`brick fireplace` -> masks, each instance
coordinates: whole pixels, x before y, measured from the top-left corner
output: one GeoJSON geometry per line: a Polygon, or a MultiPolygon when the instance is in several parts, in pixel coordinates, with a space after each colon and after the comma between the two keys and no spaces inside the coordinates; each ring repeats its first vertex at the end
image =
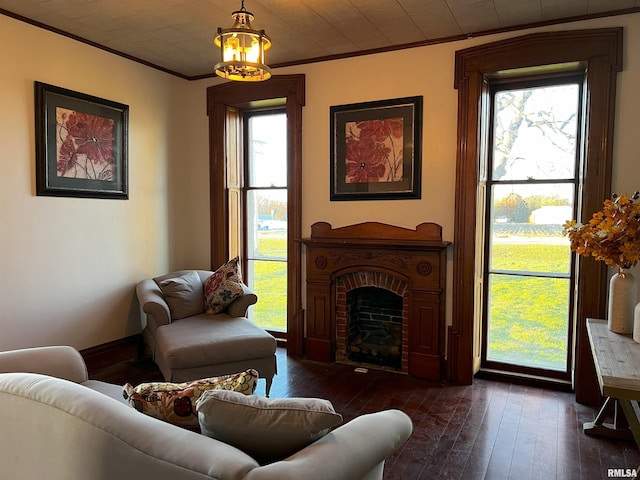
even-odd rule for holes
{"type": "Polygon", "coordinates": [[[398,281],[393,277],[385,273],[371,272],[366,271],[347,274],[336,278],[336,301],[335,310],[336,332],[336,361],[341,362],[365,363],[394,369],[408,373],[408,311],[409,303],[407,283],[403,281],[398,281]]]}
{"type": "Polygon", "coordinates": [[[338,361],[379,365],[422,378],[441,379],[444,360],[445,320],[446,250],[449,243],[441,241],[441,226],[433,223],[422,223],[413,230],[374,222],[370,222],[333,229],[329,223],[320,222],[313,225],[311,237],[302,240],[307,247],[307,297],[305,355],[310,359],[328,362],[338,361]]]}

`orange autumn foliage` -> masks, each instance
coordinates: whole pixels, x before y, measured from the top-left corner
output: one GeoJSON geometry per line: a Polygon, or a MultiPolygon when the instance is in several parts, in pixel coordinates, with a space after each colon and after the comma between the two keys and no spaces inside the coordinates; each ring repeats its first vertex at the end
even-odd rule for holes
{"type": "Polygon", "coordinates": [[[618,196],[614,194],[611,200],[605,200],[603,209],[595,213],[587,224],[581,224],[575,220],[567,221],[564,225],[564,234],[569,236],[571,250],[577,254],[587,257],[591,256],[598,261],[603,261],[608,265],[620,269],[635,266],[640,258],[640,202],[640,192],[635,192],[633,196],[625,195],[618,196]]]}

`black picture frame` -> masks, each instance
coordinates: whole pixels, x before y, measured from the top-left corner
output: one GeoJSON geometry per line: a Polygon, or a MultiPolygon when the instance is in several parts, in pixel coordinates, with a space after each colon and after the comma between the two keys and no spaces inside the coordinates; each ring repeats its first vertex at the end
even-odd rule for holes
{"type": "Polygon", "coordinates": [[[128,105],[36,81],[34,83],[36,124],[35,128],[36,146],[36,192],[38,196],[82,197],[93,198],[128,199],[128,105]]]}
{"type": "Polygon", "coordinates": [[[356,200],[413,199],[421,199],[421,176],[422,116],[423,96],[415,96],[335,106],[330,106],[331,162],[330,201],[356,200]]]}

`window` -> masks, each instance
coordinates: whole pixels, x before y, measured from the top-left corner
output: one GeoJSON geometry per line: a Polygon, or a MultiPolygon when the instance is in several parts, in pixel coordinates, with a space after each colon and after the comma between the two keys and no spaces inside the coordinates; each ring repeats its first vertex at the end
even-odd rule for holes
{"type": "MultiPolygon", "coordinates": [[[[558,32],[545,32],[516,37],[470,48],[456,52],[454,85],[458,92],[458,125],[453,273],[452,321],[447,340],[447,377],[449,381],[470,384],[480,365],[483,299],[483,246],[478,244],[479,233],[486,226],[477,218],[484,218],[486,194],[479,182],[482,175],[480,159],[487,154],[489,136],[484,136],[489,114],[489,79],[495,78],[568,72],[584,75],[584,112],[585,136],[590,148],[579,153],[583,173],[575,200],[582,208],[577,217],[584,220],[601,207],[602,199],[610,196],[616,80],[617,73],[622,69],[622,27],[558,32]]],[[[573,258],[572,272],[577,280],[571,320],[575,333],[575,382],[576,400],[587,403],[600,401],[597,382],[594,374],[585,325],[587,317],[600,318],[606,311],[607,270],[605,266],[573,258]]]]}
{"type": "Polygon", "coordinates": [[[485,368],[526,373],[569,381],[572,358],[572,327],[571,316],[574,290],[569,241],[563,234],[563,224],[576,216],[575,200],[579,177],[579,145],[581,138],[581,95],[583,76],[516,82],[512,79],[507,83],[489,80],[489,150],[481,162],[487,162],[487,178],[480,181],[485,184],[487,210],[484,233],[484,276],[482,364],[485,368]]]}
{"type": "Polygon", "coordinates": [[[260,326],[272,332],[287,332],[287,221],[288,217],[287,198],[287,129],[286,114],[282,111],[250,111],[244,113],[244,130],[245,150],[243,195],[245,216],[243,222],[245,234],[244,255],[246,267],[245,281],[254,291],[260,300],[250,311],[251,318],[260,326]]]}
{"type": "MultiPolygon", "coordinates": [[[[242,149],[239,145],[242,135],[240,128],[242,112],[260,109],[283,108],[286,113],[287,131],[287,272],[287,324],[286,341],[287,353],[293,355],[303,355],[304,312],[302,306],[302,247],[300,242],[302,217],[302,180],[301,176],[302,148],[302,109],[305,99],[305,75],[274,75],[269,81],[250,84],[239,82],[227,82],[207,88],[207,113],[209,117],[211,265],[213,269],[228,260],[231,252],[241,252],[240,232],[234,232],[229,227],[240,223],[229,221],[230,217],[242,215],[240,185],[239,178],[242,172],[234,171],[230,166],[239,164],[236,157],[242,149]]],[[[259,303],[269,300],[258,298],[259,303]]]]}

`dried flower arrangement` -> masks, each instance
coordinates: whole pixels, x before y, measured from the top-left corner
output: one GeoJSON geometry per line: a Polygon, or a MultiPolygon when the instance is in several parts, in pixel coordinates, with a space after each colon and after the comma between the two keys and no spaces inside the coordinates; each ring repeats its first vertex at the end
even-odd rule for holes
{"type": "Polygon", "coordinates": [[[640,192],[635,192],[632,196],[626,195],[613,195],[611,200],[605,200],[603,209],[595,213],[587,224],[581,224],[574,220],[568,221],[563,225],[565,234],[569,237],[571,250],[580,255],[587,257],[591,256],[598,261],[604,261],[607,265],[620,269],[629,268],[637,264],[640,258],[640,192]]]}

